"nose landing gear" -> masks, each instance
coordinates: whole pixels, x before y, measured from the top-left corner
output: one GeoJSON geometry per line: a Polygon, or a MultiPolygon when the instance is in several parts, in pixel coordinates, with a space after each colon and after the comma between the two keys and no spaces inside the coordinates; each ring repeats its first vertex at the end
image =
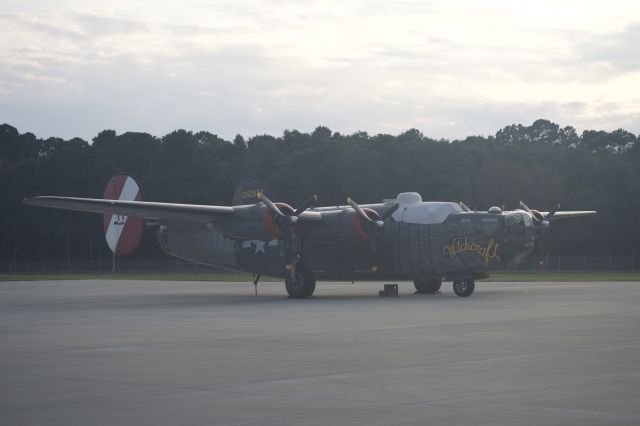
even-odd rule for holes
{"type": "Polygon", "coordinates": [[[456,295],[460,297],[467,297],[473,294],[475,287],[475,283],[473,279],[464,279],[460,280],[453,280],[453,289],[456,295]]]}

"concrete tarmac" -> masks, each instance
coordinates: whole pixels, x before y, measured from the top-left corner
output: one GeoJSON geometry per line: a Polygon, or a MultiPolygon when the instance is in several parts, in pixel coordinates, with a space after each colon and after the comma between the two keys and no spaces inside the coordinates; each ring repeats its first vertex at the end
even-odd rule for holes
{"type": "Polygon", "coordinates": [[[282,283],[263,283],[256,298],[251,283],[132,281],[92,281],[0,282],[0,425],[325,425],[348,424],[387,425],[463,424],[500,425],[565,425],[640,424],[640,283],[477,283],[475,294],[468,298],[457,298],[446,283],[440,295],[414,295],[412,283],[401,283],[399,298],[380,298],[377,294],[383,283],[319,283],[315,296],[306,300],[287,299],[282,283]]]}

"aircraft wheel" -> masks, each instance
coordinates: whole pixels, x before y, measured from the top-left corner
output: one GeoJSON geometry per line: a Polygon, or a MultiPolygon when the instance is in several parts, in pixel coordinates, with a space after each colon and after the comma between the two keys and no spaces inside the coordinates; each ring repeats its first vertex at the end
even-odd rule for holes
{"type": "Polygon", "coordinates": [[[414,280],[414,285],[416,289],[416,293],[421,294],[431,294],[435,293],[439,291],[441,287],[442,281],[441,279],[432,279],[428,280],[414,280]]]}
{"type": "Polygon", "coordinates": [[[453,289],[456,295],[460,297],[467,297],[471,295],[474,291],[475,287],[475,282],[469,278],[464,280],[457,280],[453,281],[453,289]]]}
{"type": "Polygon", "coordinates": [[[295,276],[294,278],[290,272],[285,281],[285,287],[290,298],[305,298],[311,296],[315,290],[316,282],[312,272],[306,265],[298,265],[295,276]]]}

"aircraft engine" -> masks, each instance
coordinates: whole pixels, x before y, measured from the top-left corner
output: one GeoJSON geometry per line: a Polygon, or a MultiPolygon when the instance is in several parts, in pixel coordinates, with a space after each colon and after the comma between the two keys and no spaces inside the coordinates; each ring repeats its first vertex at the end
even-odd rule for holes
{"type": "Polygon", "coordinates": [[[381,214],[374,210],[369,208],[363,208],[358,205],[352,200],[348,198],[348,202],[351,208],[323,212],[323,227],[310,227],[307,232],[310,238],[317,241],[350,241],[373,242],[380,233],[384,225],[384,221],[399,208],[397,204],[392,205],[385,210],[381,214]]]}
{"type": "Polygon", "coordinates": [[[379,223],[381,219],[380,215],[374,210],[367,208],[362,208],[362,210],[370,220],[366,222],[356,211],[350,212],[351,220],[351,234],[357,239],[361,241],[368,241],[370,237],[376,230],[375,228],[380,226],[379,223]]]}
{"type": "MultiPolygon", "coordinates": [[[[284,233],[287,225],[295,227],[295,223],[289,224],[283,219],[275,214],[266,206],[265,206],[263,214],[263,220],[264,228],[267,234],[274,238],[280,239],[284,239],[284,233]]],[[[286,203],[277,202],[273,203],[284,216],[285,217],[290,218],[294,217],[295,210],[286,203]]]]}

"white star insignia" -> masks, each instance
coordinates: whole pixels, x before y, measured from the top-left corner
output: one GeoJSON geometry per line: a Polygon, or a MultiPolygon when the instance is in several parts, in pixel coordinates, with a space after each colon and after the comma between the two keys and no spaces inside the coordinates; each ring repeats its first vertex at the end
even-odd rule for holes
{"type": "Polygon", "coordinates": [[[265,247],[265,241],[255,240],[253,242],[255,245],[255,250],[254,254],[259,254],[257,253],[262,252],[262,254],[266,254],[265,247]]]}

